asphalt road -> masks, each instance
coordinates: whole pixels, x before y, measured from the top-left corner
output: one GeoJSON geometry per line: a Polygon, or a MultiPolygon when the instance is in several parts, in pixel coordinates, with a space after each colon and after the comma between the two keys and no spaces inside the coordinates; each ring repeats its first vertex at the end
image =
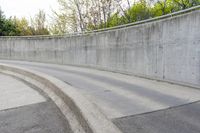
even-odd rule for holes
{"type": "Polygon", "coordinates": [[[49,101],[45,102],[34,104],[18,107],[20,108],[13,108],[8,110],[2,111],[0,111],[0,132],[3,133],[72,133],[72,132],[69,125],[65,119],[64,118],[62,114],[53,102],[49,101]]]}
{"type": "Polygon", "coordinates": [[[73,86],[81,93],[92,102],[97,105],[102,112],[116,124],[123,132],[128,133],[198,133],[200,132],[200,114],[199,116],[200,109],[198,101],[200,100],[200,90],[195,89],[167,83],[161,82],[115,73],[85,68],[76,67],[59,65],[28,62],[8,61],[0,61],[0,62],[5,63],[9,63],[35,70],[54,76],[73,86]]]}
{"type": "Polygon", "coordinates": [[[200,102],[196,102],[194,103],[185,105],[169,109],[167,109],[150,113],[139,115],[131,116],[113,120],[116,125],[125,133],[200,133],[200,102]]]}

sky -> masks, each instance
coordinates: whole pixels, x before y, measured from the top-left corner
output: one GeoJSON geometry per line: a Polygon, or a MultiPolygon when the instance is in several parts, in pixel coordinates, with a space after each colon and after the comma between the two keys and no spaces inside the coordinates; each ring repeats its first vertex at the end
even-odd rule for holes
{"type": "Polygon", "coordinates": [[[47,15],[47,16],[51,14],[52,9],[58,9],[58,5],[57,0],[0,0],[0,6],[6,16],[6,17],[15,16],[19,18],[26,17],[26,18],[30,18],[31,15],[33,17],[40,9],[45,11],[47,15]]]}

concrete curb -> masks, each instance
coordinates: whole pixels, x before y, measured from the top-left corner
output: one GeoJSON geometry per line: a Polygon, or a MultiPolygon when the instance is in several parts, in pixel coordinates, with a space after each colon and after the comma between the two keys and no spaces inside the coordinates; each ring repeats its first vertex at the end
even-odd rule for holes
{"type": "Polygon", "coordinates": [[[97,107],[86,99],[71,86],[57,79],[46,74],[20,67],[17,66],[4,64],[0,63],[0,72],[15,76],[35,85],[48,95],[55,103],[64,115],[68,121],[74,133],[121,133],[121,131],[102,113],[100,111],[97,107]]]}

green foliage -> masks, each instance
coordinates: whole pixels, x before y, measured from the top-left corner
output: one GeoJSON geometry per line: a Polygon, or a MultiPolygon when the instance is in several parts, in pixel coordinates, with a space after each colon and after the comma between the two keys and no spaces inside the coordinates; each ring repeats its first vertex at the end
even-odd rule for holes
{"type": "Polygon", "coordinates": [[[159,0],[155,1],[147,0],[136,0],[136,2],[129,0],[78,0],[58,0],[60,6],[60,11],[54,11],[53,17],[51,25],[48,28],[46,22],[46,17],[45,12],[41,10],[30,21],[25,18],[20,19],[16,18],[6,18],[0,7],[0,36],[23,36],[38,35],[59,34],[64,34],[69,32],[88,31],[112,27],[129,23],[143,20],[164,15],[181,10],[195,6],[200,5],[200,0],[159,0]],[[127,2],[128,7],[123,7],[123,2],[127,2]]]}
{"type": "Polygon", "coordinates": [[[154,17],[155,17],[168,14],[174,12],[174,11],[178,11],[179,10],[177,6],[175,5],[177,4],[174,4],[173,0],[166,0],[164,1],[159,1],[154,4],[153,8],[151,8],[151,12],[153,16],[154,17]]]}
{"type": "Polygon", "coordinates": [[[12,19],[12,20],[16,26],[16,27],[19,32],[19,34],[17,35],[22,36],[28,36],[33,35],[32,31],[31,30],[31,26],[30,28],[29,23],[27,19],[25,18],[19,19],[15,17],[15,18],[12,19]]]}
{"type": "Polygon", "coordinates": [[[150,8],[146,1],[144,0],[142,0],[132,6],[129,10],[128,8],[127,12],[128,16],[130,17],[130,21],[128,22],[134,22],[150,18],[151,17],[150,8]]]}
{"type": "Polygon", "coordinates": [[[110,17],[107,23],[107,27],[112,27],[123,24],[125,23],[123,22],[128,20],[123,17],[125,16],[120,17],[119,14],[120,13],[116,13],[110,17]]]}
{"type": "Polygon", "coordinates": [[[0,8],[0,36],[12,36],[20,34],[19,33],[19,32],[16,27],[16,26],[13,22],[11,18],[8,19],[6,18],[0,8]]]}
{"type": "Polygon", "coordinates": [[[29,21],[25,18],[19,19],[15,17],[13,18],[9,18],[9,19],[5,17],[5,16],[1,10],[0,8],[0,36],[22,36],[39,35],[48,35],[49,33],[48,29],[45,25],[46,17],[45,18],[45,13],[43,11],[39,11],[39,12],[40,13],[36,14],[35,18],[32,19],[32,24],[30,27],[29,21]]]}
{"type": "Polygon", "coordinates": [[[200,0],[173,0],[173,2],[177,7],[179,10],[188,8],[194,6],[195,6],[200,4],[200,0]]]}
{"type": "MultiPolygon", "coordinates": [[[[144,20],[150,18],[156,17],[164,15],[181,10],[195,6],[200,5],[200,0],[159,0],[155,3],[154,4],[148,3],[144,0],[140,0],[132,5],[131,7],[127,9],[123,15],[122,16],[120,12],[115,13],[106,21],[107,27],[111,27],[115,26],[129,23],[144,20]]],[[[103,28],[101,25],[97,28],[99,29],[103,28]]],[[[91,24],[90,27],[93,27],[91,24]]]]}

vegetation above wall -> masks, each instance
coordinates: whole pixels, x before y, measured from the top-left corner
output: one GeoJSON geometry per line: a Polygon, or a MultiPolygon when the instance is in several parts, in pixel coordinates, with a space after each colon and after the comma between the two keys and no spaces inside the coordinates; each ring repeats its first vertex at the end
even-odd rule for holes
{"type": "Polygon", "coordinates": [[[47,26],[45,24],[46,20],[45,13],[43,11],[39,11],[38,14],[36,14],[34,18],[31,18],[31,25],[30,22],[25,18],[23,18],[19,19],[15,17],[6,18],[6,17],[1,9],[0,10],[0,36],[23,36],[40,35],[48,35],[49,33],[47,26]]]}
{"type": "Polygon", "coordinates": [[[112,27],[139,21],[160,16],[164,15],[178,11],[195,6],[200,5],[200,0],[163,0],[153,1],[141,0],[137,1],[131,0],[58,0],[59,5],[60,7],[58,11],[53,11],[51,17],[51,22],[47,22],[46,15],[44,11],[40,10],[30,21],[26,18],[21,18],[21,19],[14,17],[7,18],[1,10],[0,8],[0,36],[22,36],[39,35],[60,34],[60,35],[68,33],[89,31],[106,28],[112,27]]]}

